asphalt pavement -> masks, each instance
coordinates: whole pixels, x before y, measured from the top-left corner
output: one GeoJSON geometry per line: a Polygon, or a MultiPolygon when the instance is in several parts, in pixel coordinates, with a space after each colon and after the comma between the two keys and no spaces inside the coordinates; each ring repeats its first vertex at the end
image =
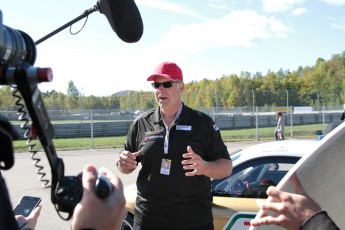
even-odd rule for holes
{"type": "MultiPolygon", "coordinates": [[[[5,178],[10,194],[11,200],[14,207],[23,195],[36,196],[41,198],[42,211],[36,227],[37,230],[44,230],[48,229],[53,230],[66,230],[70,229],[71,220],[66,221],[59,217],[51,201],[51,189],[42,187],[44,183],[40,181],[39,176],[36,171],[35,163],[31,158],[31,153],[15,153],[15,164],[10,170],[2,171],[3,177],[5,178]]],[[[74,176],[81,172],[83,168],[86,164],[93,164],[98,168],[105,167],[111,170],[122,179],[124,186],[135,183],[137,174],[139,169],[128,175],[123,174],[118,171],[115,165],[115,161],[120,149],[100,149],[95,150],[62,151],[57,153],[60,158],[62,158],[64,163],[66,176],[74,176]]],[[[230,142],[226,144],[230,153],[240,149],[242,149],[260,142],[252,141],[245,142],[230,142]]],[[[40,152],[35,155],[42,160],[38,163],[44,167],[43,171],[47,175],[43,178],[51,179],[51,170],[46,156],[44,152],[40,152]]],[[[64,213],[60,213],[62,217],[66,218],[68,216],[64,213]]]]}

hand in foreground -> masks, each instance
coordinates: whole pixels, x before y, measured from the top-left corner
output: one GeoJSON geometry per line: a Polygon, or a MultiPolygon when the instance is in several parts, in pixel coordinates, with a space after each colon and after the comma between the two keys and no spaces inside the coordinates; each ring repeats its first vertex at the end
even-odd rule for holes
{"type": "Polygon", "coordinates": [[[272,186],[267,189],[267,195],[272,198],[272,202],[265,202],[257,200],[258,207],[263,210],[263,216],[259,218],[251,220],[251,226],[257,226],[271,224],[275,224],[283,227],[287,229],[299,229],[305,221],[317,212],[321,210],[320,205],[315,202],[304,190],[296,175],[292,176],[292,181],[294,189],[297,194],[290,193],[281,191],[276,188],[272,186]],[[272,211],[275,213],[271,216],[268,216],[267,213],[272,211]]]}
{"type": "Polygon", "coordinates": [[[16,215],[15,217],[18,222],[18,220],[26,222],[26,224],[25,226],[32,228],[30,229],[35,229],[38,218],[39,218],[42,207],[43,206],[39,205],[31,212],[29,216],[25,217],[21,215],[16,215]]]}
{"type": "Polygon", "coordinates": [[[75,208],[72,223],[72,229],[75,230],[84,228],[99,229],[107,230],[110,229],[112,230],[120,228],[122,221],[126,215],[126,210],[125,206],[126,202],[123,191],[123,186],[121,180],[106,168],[101,168],[100,173],[106,176],[110,181],[113,187],[113,189],[109,197],[101,199],[96,196],[95,186],[95,182],[97,178],[97,171],[95,167],[91,165],[86,165],[83,171],[83,176],[82,180],[83,184],[83,195],[82,199],[75,208]]]}

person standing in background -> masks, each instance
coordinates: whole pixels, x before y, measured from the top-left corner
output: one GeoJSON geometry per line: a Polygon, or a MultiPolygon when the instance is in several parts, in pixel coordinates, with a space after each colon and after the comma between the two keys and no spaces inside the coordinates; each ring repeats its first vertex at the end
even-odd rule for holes
{"type": "Polygon", "coordinates": [[[284,133],[284,127],[285,127],[283,114],[282,113],[281,111],[277,111],[276,114],[276,119],[278,120],[276,128],[274,132],[275,139],[276,141],[285,140],[284,133]]]}

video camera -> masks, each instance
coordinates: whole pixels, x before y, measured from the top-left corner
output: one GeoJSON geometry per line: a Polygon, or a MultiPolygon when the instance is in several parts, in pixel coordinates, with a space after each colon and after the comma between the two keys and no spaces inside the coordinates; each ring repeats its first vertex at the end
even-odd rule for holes
{"type": "MultiPolygon", "coordinates": [[[[13,29],[2,24],[2,13],[0,9],[0,56],[1,60],[0,67],[0,85],[15,85],[25,103],[25,105],[32,121],[32,125],[28,128],[30,131],[28,135],[25,134],[26,138],[30,139],[38,137],[45,152],[51,168],[51,200],[61,218],[68,220],[72,217],[74,209],[82,198],[83,190],[81,179],[81,173],[77,176],[64,176],[64,164],[62,159],[57,156],[52,139],[54,135],[54,130],[42,99],[40,90],[37,86],[38,83],[52,81],[53,73],[51,68],[41,68],[33,66],[36,59],[36,47],[31,37],[22,31],[13,29]],[[67,218],[63,218],[59,212],[65,212],[69,214],[67,218]]],[[[104,177],[99,177],[96,184],[97,195],[102,198],[110,195],[111,185],[104,177]]],[[[5,170],[13,166],[13,161],[9,160],[4,162],[5,170]]],[[[5,155],[12,154],[13,160],[13,149],[8,147],[9,153],[4,153],[5,155]]],[[[3,141],[12,141],[10,138],[3,141]]],[[[11,157],[6,158],[11,160],[11,157]]]]}

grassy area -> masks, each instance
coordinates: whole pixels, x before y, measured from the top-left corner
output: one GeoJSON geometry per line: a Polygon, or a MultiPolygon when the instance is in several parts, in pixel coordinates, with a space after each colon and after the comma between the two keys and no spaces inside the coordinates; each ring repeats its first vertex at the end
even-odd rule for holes
{"type": "MultiPolygon", "coordinates": [[[[256,129],[247,129],[229,130],[225,130],[221,132],[223,138],[225,142],[234,142],[246,140],[273,140],[274,138],[273,132],[276,127],[261,127],[263,128],[258,128],[258,132],[256,132],[256,129]]],[[[292,126],[292,138],[297,139],[312,139],[317,137],[314,133],[316,130],[323,130],[324,126],[323,124],[314,124],[310,125],[292,126]]],[[[291,126],[285,126],[285,139],[291,139],[291,126]]]]}
{"type": "MultiPolygon", "coordinates": [[[[52,140],[57,151],[71,150],[90,149],[101,149],[122,148],[125,141],[125,136],[118,137],[100,137],[92,139],[90,138],[57,139],[52,140]]],[[[273,135],[274,127],[264,127],[258,129],[258,133],[255,129],[247,129],[225,130],[221,131],[224,142],[234,142],[252,140],[272,140],[274,139],[273,135]]],[[[323,124],[314,124],[310,125],[293,126],[293,139],[312,139],[317,137],[314,133],[317,130],[323,130],[323,124]]],[[[17,141],[14,141],[14,146],[15,152],[27,152],[28,150],[26,142],[27,141],[21,140],[17,141]]],[[[285,126],[285,135],[286,139],[291,138],[291,130],[290,126],[285,126]]],[[[29,143],[36,144],[35,149],[40,148],[38,140],[34,140],[29,143]]]]}
{"type": "MultiPolygon", "coordinates": [[[[57,151],[75,150],[88,149],[104,149],[119,148],[123,147],[125,140],[125,135],[120,137],[101,137],[90,139],[92,138],[79,138],[63,139],[65,138],[57,139],[53,139],[54,146],[57,151]]],[[[24,152],[28,151],[27,142],[23,140],[14,141],[14,146],[15,152],[24,152]]],[[[30,142],[30,144],[35,144],[34,150],[40,147],[38,140],[34,140],[30,142]]]]}

